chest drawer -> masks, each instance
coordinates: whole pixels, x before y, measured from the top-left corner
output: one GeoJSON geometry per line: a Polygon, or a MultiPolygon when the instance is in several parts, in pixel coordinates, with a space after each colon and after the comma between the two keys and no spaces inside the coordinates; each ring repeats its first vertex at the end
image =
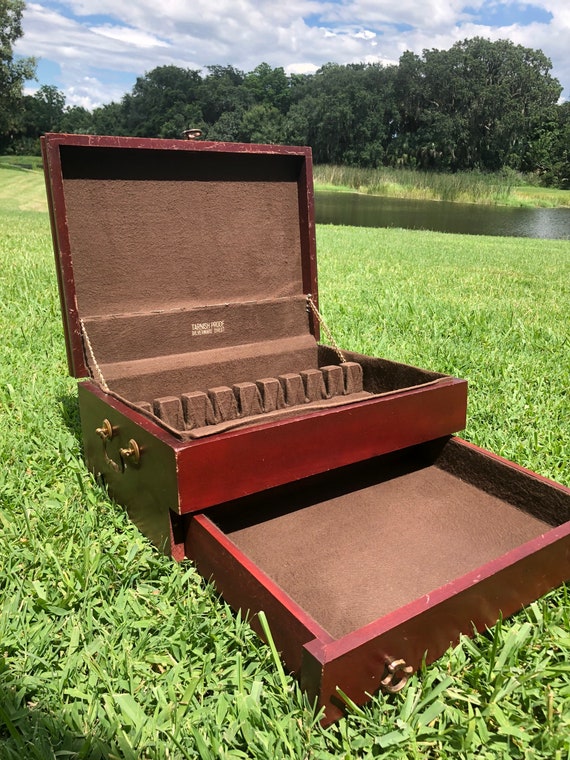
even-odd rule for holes
{"type": "Polygon", "coordinates": [[[326,723],[342,715],[343,703],[338,688],[358,704],[379,691],[401,689],[411,671],[438,658],[461,635],[483,630],[570,578],[570,491],[457,438],[445,438],[339,470],[284,489],[274,489],[254,498],[256,504],[232,503],[190,518],[186,540],[186,552],[206,579],[211,579],[232,607],[249,613],[258,632],[262,632],[256,614],[265,611],[275,642],[289,668],[295,672],[309,695],[325,708],[326,723]]]}

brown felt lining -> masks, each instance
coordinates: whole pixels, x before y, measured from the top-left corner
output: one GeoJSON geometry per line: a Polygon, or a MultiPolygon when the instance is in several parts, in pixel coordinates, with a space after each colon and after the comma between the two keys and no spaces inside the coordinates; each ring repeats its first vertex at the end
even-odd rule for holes
{"type": "MultiPolygon", "coordinates": [[[[371,393],[376,394],[419,386],[447,377],[443,374],[396,362],[385,359],[372,357],[343,349],[343,355],[347,361],[356,362],[362,366],[364,389],[371,393]]],[[[333,348],[325,345],[319,345],[319,366],[338,363],[339,360],[333,348]]]]}
{"type": "Polygon", "coordinates": [[[155,398],[167,395],[177,395],[197,390],[204,391],[212,387],[256,380],[263,377],[279,375],[289,372],[299,372],[317,366],[317,346],[313,337],[309,335],[222,348],[214,350],[155,357],[112,364],[100,364],[103,375],[110,388],[118,394],[134,401],[151,401],[155,398]]]}
{"type": "Polygon", "coordinates": [[[363,391],[361,366],[353,362],[343,362],[342,364],[307,370],[300,373],[287,373],[276,378],[263,378],[253,382],[244,382],[228,386],[219,386],[203,391],[195,391],[178,396],[163,396],[154,400],[152,404],[143,401],[137,403],[138,408],[159,418],[164,425],[179,432],[186,431],[183,437],[196,438],[228,430],[260,423],[259,417],[263,415],[263,422],[337,405],[357,401],[371,395],[363,391]]]}
{"type": "MultiPolygon", "coordinates": [[[[206,361],[204,376],[184,363],[187,357],[178,357],[179,362],[178,375],[173,372],[159,372],[148,377],[129,372],[122,393],[118,392],[119,383],[113,381],[110,392],[136,410],[146,415],[181,439],[187,440],[226,431],[307,413],[321,409],[345,405],[394,392],[426,387],[445,380],[447,376],[383,359],[376,359],[352,352],[342,351],[347,362],[355,362],[363,366],[364,391],[316,401],[291,408],[284,408],[271,412],[215,424],[215,420],[211,420],[207,427],[194,430],[178,429],[169,418],[160,418],[153,414],[156,398],[170,396],[182,398],[186,394],[196,390],[205,392],[208,388],[207,381],[209,374],[214,382],[209,385],[220,385],[220,378],[228,376],[227,385],[251,382],[251,374],[247,379],[234,382],[234,378],[245,368],[247,374],[253,366],[244,363],[226,366],[221,373],[219,365],[210,374],[211,366],[206,361]],[[165,382],[165,377],[170,379],[170,383],[165,382]],[[402,385],[406,381],[410,385],[402,385]]],[[[339,365],[340,359],[331,347],[320,345],[316,347],[318,367],[339,365]]],[[[273,372],[278,370],[282,359],[289,370],[293,364],[290,355],[271,362],[269,369],[273,372]]],[[[300,360],[311,358],[313,354],[304,354],[300,360]]]]}
{"type": "MultiPolygon", "coordinates": [[[[283,386],[287,407],[314,408],[361,399],[361,388],[348,388],[338,402],[320,398],[316,385],[307,404],[298,373],[307,372],[307,382],[322,383],[322,379],[309,373],[340,361],[334,352],[317,346],[308,314],[302,266],[306,232],[300,205],[299,187],[303,185],[304,158],[298,156],[139,150],[61,146],[64,190],[77,308],[82,320],[87,363],[94,378],[118,397],[164,416],[162,424],[183,437],[197,435],[177,428],[184,421],[175,398],[278,376],[290,377],[283,386]]],[[[403,365],[347,355],[363,366],[365,394],[380,394],[433,382],[443,376],[403,365]]],[[[220,391],[213,398],[218,411],[216,432],[249,423],[233,411],[234,400],[220,391]]],[[[252,414],[251,425],[263,421],[263,415],[252,414]]],[[[277,417],[292,413],[277,409],[269,414],[277,417]]]]}
{"type": "MultiPolygon", "coordinates": [[[[306,188],[305,157],[297,155],[136,149],[64,145],[60,149],[67,226],[73,267],[74,305],[81,318],[86,362],[94,379],[116,396],[164,418],[162,424],[184,436],[179,426],[187,423],[179,407],[192,394],[281,376],[287,407],[320,408],[331,400],[319,390],[319,368],[340,362],[333,350],[318,347],[311,328],[306,299],[307,286],[312,290],[316,283],[307,281],[307,220],[303,197],[306,188]]],[[[379,360],[347,357],[363,366],[365,394],[380,394],[435,382],[441,375],[379,360]]],[[[218,391],[213,397],[215,422],[227,428],[259,414],[236,413],[232,391],[218,391]]],[[[360,386],[344,388],[342,403],[362,397],[360,386]]],[[[265,414],[289,414],[277,408],[265,414]]]]}
{"type": "Polygon", "coordinates": [[[64,187],[78,307],[82,318],[169,310],[213,304],[253,301],[297,296],[303,293],[300,248],[299,204],[297,182],[210,181],[66,179],[64,187]]]}
{"type": "Polygon", "coordinates": [[[329,408],[347,405],[371,398],[371,394],[362,392],[353,393],[348,396],[341,396],[316,402],[311,402],[246,417],[233,419],[191,430],[172,429],[183,439],[189,439],[200,438],[218,433],[242,428],[301,415],[329,408]]]}
{"type": "Polygon", "coordinates": [[[550,514],[548,522],[529,513],[540,512],[536,499],[544,506],[552,492],[538,494],[531,479],[515,474],[520,494],[530,489],[526,500],[519,499],[518,507],[493,493],[505,472],[495,469],[493,461],[481,456],[470,462],[471,454],[451,441],[422,461],[429,447],[418,447],[347,468],[285,489],[278,489],[241,502],[239,510],[233,504],[210,514],[240,549],[289,594],[334,637],[342,636],[432,591],[548,530],[553,521],[558,524],[569,518],[570,498],[562,493],[556,515],[550,514]],[[453,460],[458,471],[477,468],[479,484],[469,483],[438,465],[437,457],[453,460]]]}
{"type": "Polygon", "coordinates": [[[222,348],[309,335],[309,329],[306,296],[300,295],[289,298],[240,303],[226,303],[137,314],[123,314],[85,319],[84,324],[97,360],[102,365],[140,360],[159,356],[166,357],[179,354],[218,350],[222,348]]]}

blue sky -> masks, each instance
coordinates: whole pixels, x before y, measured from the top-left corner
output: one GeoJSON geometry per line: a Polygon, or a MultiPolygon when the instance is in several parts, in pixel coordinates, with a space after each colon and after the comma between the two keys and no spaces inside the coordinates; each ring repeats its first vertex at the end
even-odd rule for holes
{"type": "Polygon", "coordinates": [[[55,85],[65,93],[67,105],[81,105],[90,108],[122,98],[138,77],[160,65],[171,64],[199,70],[211,64],[230,65],[249,72],[262,62],[284,67],[287,72],[313,72],[326,62],[369,62],[396,63],[405,49],[420,53],[425,48],[447,49],[456,41],[475,36],[507,40],[543,51],[553,62],[552,72],[565,88],[563,98],[570,99],[570,57],[567,50],[570,37],[570,0],[535,0],[531,3],[499,0],[323,0],[165,0],[57,0],[27,1],[23,19],[23,36],[16,45],[16,53],[38,58],[38,81],[27,83],[29,93],[44,84],[55,85]]]}

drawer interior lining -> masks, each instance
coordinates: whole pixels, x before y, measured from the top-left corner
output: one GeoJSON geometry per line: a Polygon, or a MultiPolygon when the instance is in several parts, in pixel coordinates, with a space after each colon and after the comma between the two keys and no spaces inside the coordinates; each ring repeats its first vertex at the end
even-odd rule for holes
{"type": "Polygon", "coordinates": [[[551,524],[466,481],[434,464],[391,457],[388,471],[382,471],[387,462],[368,463],[345,469],[326,481],[321,478],[300,488],[267,494],[265,507],[260,510],[262,498],[257,499],[257,510],[227,510],[214,515],[214,520],[236,545],[334,637],[340,637],[446,584],[547,531],[551,524]]]}

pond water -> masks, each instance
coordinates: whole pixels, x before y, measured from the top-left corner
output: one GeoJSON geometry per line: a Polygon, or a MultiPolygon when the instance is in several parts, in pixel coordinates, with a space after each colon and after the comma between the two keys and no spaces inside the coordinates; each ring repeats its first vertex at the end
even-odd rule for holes
{"type": "Polygon", "coordinates": [[[455,233],[557,239],[570,240],[570,208],[526,208],[464,204],[441,201],[421,201],[373,196],[354,193],[328,192],[317,192],[315,198],[315,217],[317,223],[373,227],[392,227],[430,230],[455,233]]]}

